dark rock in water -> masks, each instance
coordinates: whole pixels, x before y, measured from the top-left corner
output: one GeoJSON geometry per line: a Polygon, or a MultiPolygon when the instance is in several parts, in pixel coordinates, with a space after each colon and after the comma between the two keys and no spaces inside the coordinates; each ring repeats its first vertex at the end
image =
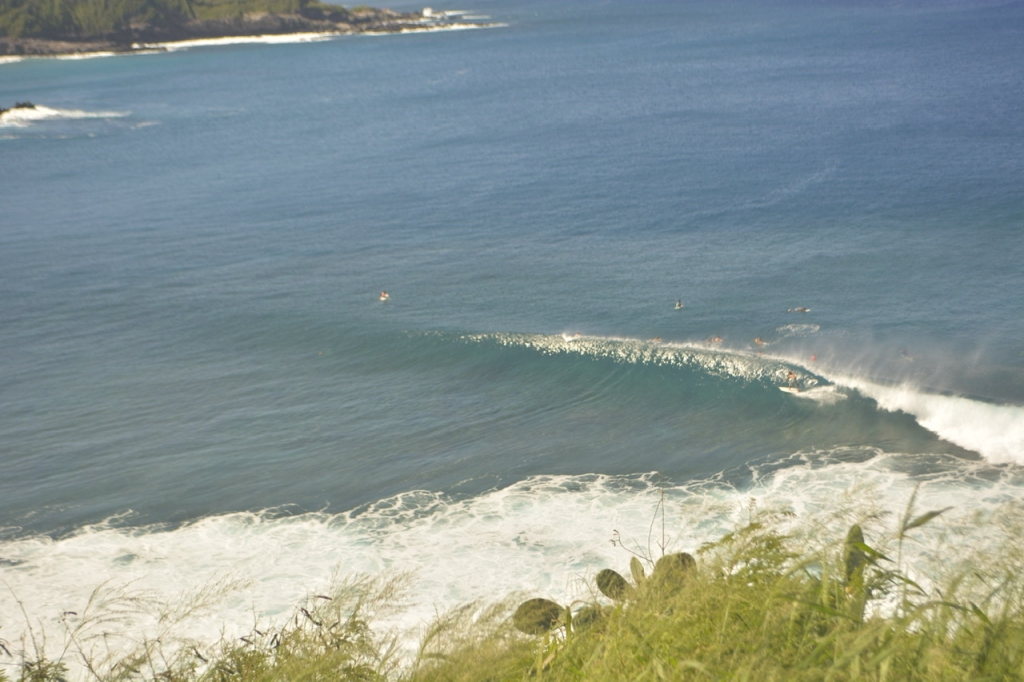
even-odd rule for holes
{"type": "Polygon", "coordinates": [[[535,598],[523,602],[517,609],[513,617],[513,622],[516,628],[525,634],[534,635],[541,635],[551,630],[560,620],[563,609],[560,605],[550,600],[542,598],[535,598]]]}
{"type": "Polygon", "coordinates": [[[601,606],[595,605],[591,605],[582,608],[575,614],[572,621],[574,629],[579,630],[586,629],[594,624],[604,618],[605,614],[604,610],[601,606]]]}
{"type": "Polygon", "coordinates": [[[693,556],[684,552],[665,555],[660,558],[655,565],[653,577],[660,581],[669,580],[675,582],[681,582],[687,573],[696,567],[696,562],[693,556]]]}
{"type": "Polygon", "coordinates": [[[35,105],[28,101],[23,102],[16,102],[11,108],[7,109],[0,107],[0,117],[5,113],[14,109],[36,109],[35,105]]]}
{"type": "Polygon", "coordinates": [[[604,595],[613,600],[618,601],[626,599],[631,589],[629,583],[618,573],[611,569],[603,569],[596,575],[596,581],[598,588],[604,595]]]}

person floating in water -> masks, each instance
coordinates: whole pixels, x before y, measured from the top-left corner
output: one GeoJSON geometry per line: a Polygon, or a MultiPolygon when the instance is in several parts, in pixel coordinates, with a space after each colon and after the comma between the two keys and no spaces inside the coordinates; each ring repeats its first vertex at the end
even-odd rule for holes
{"type": "Polygon", "coordinates": [[[391,298],[390,297],[387,291],[381,291],[379,299],[381,302],[387,301],[391,298]]]}

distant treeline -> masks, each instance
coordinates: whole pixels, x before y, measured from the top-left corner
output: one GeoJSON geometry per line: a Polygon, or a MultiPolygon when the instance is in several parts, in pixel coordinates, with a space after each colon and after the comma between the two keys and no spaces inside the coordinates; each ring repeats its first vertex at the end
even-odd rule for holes
{"type": "Polygon", "coordinates": [[[249,13],[264,12],[279,14],[301,14],[310,18],[344,21],[349,11],[337,5],[324,5],[317,0],[0,0],[0,37],[19,38],[81,39],[114,35],[125,32],[138,25],[162,26],[186,24],[190,21],[228,19],[249,13]]]}

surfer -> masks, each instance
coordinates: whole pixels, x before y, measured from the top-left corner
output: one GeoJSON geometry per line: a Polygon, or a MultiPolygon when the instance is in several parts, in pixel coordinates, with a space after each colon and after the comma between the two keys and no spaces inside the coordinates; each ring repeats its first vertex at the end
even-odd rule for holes
{"type": "Polygon", "coordinates": [[[675,309],[678,310],[683,308],[683,304],[681,302],[681,298],[679,301],[678,299],[675,305],[675,309]]]}
{"type": "Polygon", "coordinates": [[[798,307],[796,308],[792,308],[788,309],[788,312],[792,312],[805,313],[810,312],[810,309],[806,307],[798,307]]]}
{"type": "Polygon", "coordinates": [[[381,302],[387,301],[391,298],[390,297],[387,291],[381,291],[379,298],[381,302]]]}
{"type": "Polygon", "coordinates": [[[754,344],[758,346],[763,346],[765,342],[760,338],[762,337],[756,337],[754,340],[754,344]]]}
{"type": "Polygon", "coordinates": [[[795,373],[790,369],[787,373],[787,386],[791,388],[798,389],[798,387],[796,384],[796,377],[795,373]]]}

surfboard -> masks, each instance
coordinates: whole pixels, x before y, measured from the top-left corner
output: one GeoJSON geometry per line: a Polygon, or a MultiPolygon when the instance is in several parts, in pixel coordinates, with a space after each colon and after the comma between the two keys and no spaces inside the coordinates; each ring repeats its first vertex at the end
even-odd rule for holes
{"type": "Polygon", "coordinates": [[[779,386],[779,390],[784,392],[793,394],[800,393],[800,389],[795,387],[787,386],[779,386]]]}

